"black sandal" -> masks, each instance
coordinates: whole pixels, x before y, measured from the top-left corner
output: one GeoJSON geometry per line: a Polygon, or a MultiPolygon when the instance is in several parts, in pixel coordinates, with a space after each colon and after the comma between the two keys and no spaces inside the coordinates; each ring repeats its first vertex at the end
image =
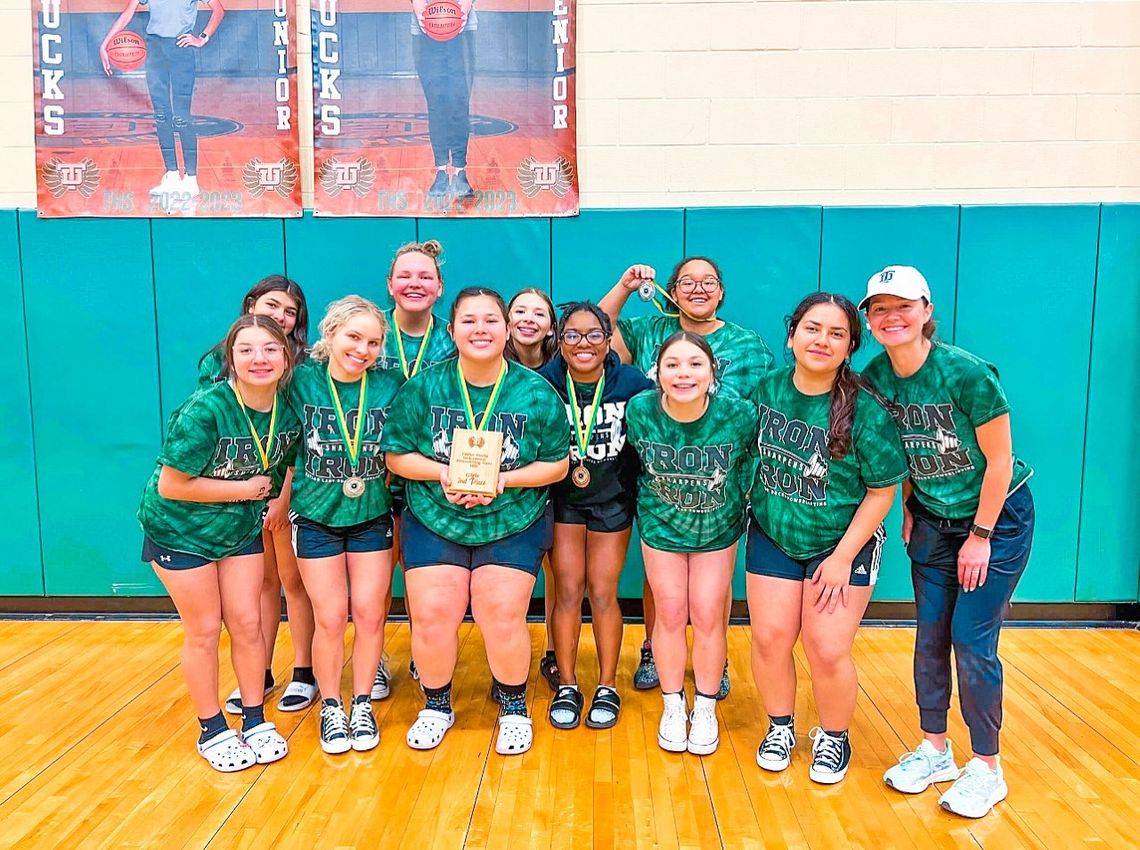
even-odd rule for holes
{"type": "Polygon", "coordinates": [[[540,661],[539,670],[541,675],[545,679],[552,691],[558,692],[560,684],[560,676],[555,657],[551,652],[543,655],[540,661]]]}
{"type": "Polygon", "coordinates": [[[598,685],[592,700],[590,708],[585,721],[587,727],[595,729],[607,729],[615,726],[621,710],[621,699],[616,690],[610,687],[598,685]],[[608,713],[609,717],[601,721],[596,721],[592,719],[595,711],[608,713]]]}
{"type": "Polygon", "coordinates": [[[566,685],[558,687],[557,694],[549,706],[548,717],[550,724],[558,729],[573,729],[579,727],[584,701],[582,693],[574,687],[566,685]],[[572,714],[572,720],[565,722],[557,721],[554,716],[556,712],[566,712],[572,714]]]}

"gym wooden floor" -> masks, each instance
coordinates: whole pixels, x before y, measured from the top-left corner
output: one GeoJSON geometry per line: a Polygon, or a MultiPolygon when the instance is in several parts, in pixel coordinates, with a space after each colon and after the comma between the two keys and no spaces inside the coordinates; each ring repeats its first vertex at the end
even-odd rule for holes
{"type": "MultiPolygon", "coordinates": [[[[176,622],[0,622],[0,847],[39,848],[381,848],[694,847],[1053,848],[1138,846],[1134,814],[1140,779],[1140,634],[1128,631],[1008,629],[1002,637],[1007,689],[1004,764],[1012,794],[993,816],[971,823],[940,811],[934,791],[907,797],[884,788],[880,773],[916,741],[910,664],[913,635],[909,629],[864,628],[856,644],[862,691],[852,729],[855,757],[846,782],[831,788],[816,787],[807,777],[808,730],[815,722],[802,655],[798,747],[789,772],[767,775],[753,762],[764,715],[749,672],[749,630],[735,625],[729,633],[733,691],[720,710],[722,742],[718,753],[706,758],[666,754],[655,743],[660,698],[628,688],[643,629],[628,627],[619,675],[626,703],[615,730],[555,732],[544,719],[551,692],[532,674],[536,746],[522,758],[493,754],[496,708],[487,698],[489,678],[479,632],[465,625],[455,685],[458,722],[437,751],[420,753],[406,747],[403,732],[421,705],[421,694],[407,675],[408,626],[389,626],[389,647],[397,674],[391,698],[376,704],[383,739],[372,753],[327,757],[318,746],[315,712],[270,715],[289,739],[291,752],[283,762],[227,776],[215,773],[193,751],[196,728],[177,664],[181,630],[176,622]]],[[[595,652],[587,630],[580,667],[584,687],[592,689],[595,652]]],[[[283,627],[275,667],[279,680],[289,672],[288,629],[283,627]]],[[[955,708],[950,732],[962,754],[969,742],[955,708]]],[[[536,652],[542,639],[542,626],[531,626],[536,652]]]]}

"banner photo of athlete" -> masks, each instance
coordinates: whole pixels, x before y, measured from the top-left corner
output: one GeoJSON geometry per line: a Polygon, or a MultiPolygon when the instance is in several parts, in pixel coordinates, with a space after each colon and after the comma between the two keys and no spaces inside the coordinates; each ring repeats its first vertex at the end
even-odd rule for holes
{"type": "Polygon", "coordinates": [[[488,217],[576,215],[579,207],[576,144],[575,77],[575,0],[310,0],[313,55],[314,115],[314,206],[317,216],[355,215],[488,217]]]}
{"type": "Polygon", "coordinates": [[[296,52],[295,0],[40,0],[33,4],[38,213],[42,216],[140,217],[170,215],[192,217],[299,216],[301,212],[296,52]]]}

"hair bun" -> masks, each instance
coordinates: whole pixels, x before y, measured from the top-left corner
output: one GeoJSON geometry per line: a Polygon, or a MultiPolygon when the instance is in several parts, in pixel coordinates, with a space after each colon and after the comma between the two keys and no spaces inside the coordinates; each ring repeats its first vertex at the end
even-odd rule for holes
{"type": "Polygon", "coordinates": [[[421,252],[430,257],[437,258],[443,254],[443,247],[439,241],[434,239],[430,239],[422,243],[421,252]]]}

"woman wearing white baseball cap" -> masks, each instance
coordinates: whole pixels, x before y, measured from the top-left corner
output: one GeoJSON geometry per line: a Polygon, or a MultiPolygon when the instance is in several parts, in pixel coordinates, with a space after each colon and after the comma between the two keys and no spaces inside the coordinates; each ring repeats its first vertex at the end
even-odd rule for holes
{"type": "Polygon", "coordinates": [[[862,303],[869,329],[886,350],[869,364],[863,376],[883,393],[901,434],[911,476],[904,488],[903,538],[911,559],[917,622],[914,676],[923,742],[883,776],[887,785],[903,793],[919,793],[935,782],[955,780],[939,800],[943,809],[971,818],[982,817],[1009,793],[997,755],[1002,713],[1002,668],[997,652],[1001,624],[1010,599],[1029,559],[1034,526],[1034,504],[1026,482],[1033,471],[1012,453],[1010,407],[993,366],[967,352],[934,338],[933,306],[927,281],[915,267],[890,265],[871,277],[862,303]],[[957,668],[962,712],[970,733],[973,758],[959,771],[946,732],[951,690],[950,656],[952,647],[957,668]]]}

